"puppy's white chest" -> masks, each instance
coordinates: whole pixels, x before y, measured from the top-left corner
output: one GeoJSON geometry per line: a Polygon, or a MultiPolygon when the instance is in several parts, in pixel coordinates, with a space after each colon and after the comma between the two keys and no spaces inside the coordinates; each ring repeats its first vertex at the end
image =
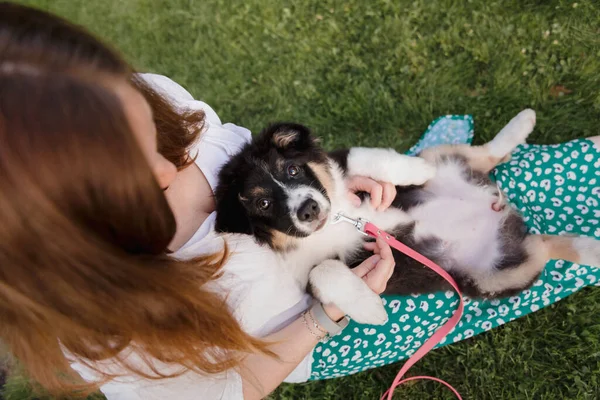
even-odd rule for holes
{"type": "Polygon", "coordinates": [[[301,241],[300,247],[287,253],[281,255],[281,262],[284,268],[288,268],[302,287],[306,286],[310,270],[315,266],[325,260],[339,257],[342,258],[346,254],[348,249],[353,249],[360,248],[360,243],[364,238],[355,227],[346,223],[333,224],[329,223],[321,231],[317,232],[301,241]]]}

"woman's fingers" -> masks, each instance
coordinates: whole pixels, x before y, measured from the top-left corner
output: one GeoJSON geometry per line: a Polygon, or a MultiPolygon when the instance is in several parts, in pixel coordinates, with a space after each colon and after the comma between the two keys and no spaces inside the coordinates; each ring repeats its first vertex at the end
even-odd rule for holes
{"type": "Polygon", "coordinates": [[[385,278],[386,283],[391,277],[394,271],[395,265],[395,261],[391,247],[382,239],[378,237],[377,246],[379,250],[378,254],[382,257],[382,261],[387,262],[389,267],[387,270],[388,274],[386,280],[385,278]]]}
{"type": "Polygon", "coordinates": [[[347,179],[347,186],[351,193],[364,192],[369,193],[370,197],[371,205],[375,208],[379,207],[382,201],[383,189],[381,185],[376,181],[372,179],[366,177],[360,176],[352,176],[347,179]]]}
{"type": "Polygon", "coordinates": [[[380,253],[379,252],[379,247],[378,247],[376,242],[366,242],[365,244],[364,242],[364,247],[366,250],[374,252],[376,254],[380,253]]]}
{"type": "Polygon", "coordinates": [[[362,203],[360,197],[358,197],[355,193],[351,192],[348,192],[347,194],[348,198],[355,207],[360,207],[361,203],[362,203]]]}
{"type": "Polygon", "coordinates": [[[363,278],[370,288],[378,294],[382,293],[385,289],[388,281],[393,273],[395,262],[391,249],[387,243],[379,238],[375,244],[376,248],[379,252],[378,256],[381,257],[375,266],[366,272],[363,278]]]}
{"type": "Polygon", "coordinates": [[[352,269],[352,272],[356,274],[358,277],[363,278],[371,271],[375,268],[381,259],[380,255],[373,255],[364,261],[356,267],[352,269]]]}
{"type": "Polygon", "coordinates": [[[358,192],[365,192],[369,193],[371,205],[380,212],[390,207],[396,196],[396,187],[390,183],[377,181],[367,177],[361,176],[353,176],[346,179],[349,192],[348,196],[354,205],[360,205],[360,200],[356,194],[358,192]]]}
{"type": "Polygon", "coordinates": [[[383,211],[390,207],[397,194],[396,188],[393,184],[386,182],[378,182],[382,187],[382,199],[380,204],[377,210],[379,211],[383,211]]]}
{"type": "Polygon", "coordinates": [[[386,289],[388,280],[391,276],[390,271],[393,271],[394,261],[381,260],[372,270],[368,272],[364,278],[367,284],[372,290],[378,294],[382,293],[386,289]]]}
{"type": "Polygon", "coordinates": [[[379,249],[379,253],[383,259],[392,260],[393,260],[393,253],[390,246],[381,238],[377,238],[376,242],[375,242],[378,249],[379,249]]]}

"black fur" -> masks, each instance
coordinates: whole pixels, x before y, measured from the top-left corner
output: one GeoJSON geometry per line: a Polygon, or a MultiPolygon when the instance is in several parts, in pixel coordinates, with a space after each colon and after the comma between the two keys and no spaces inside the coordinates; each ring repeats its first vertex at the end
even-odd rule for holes
{"type": "Polygon", "coordinates": [[[521,216],[515,212],[511,212],[506,219],[503,224],[500,231],[500,242],[502,258],[498,262],[495,267],[500,270],[510,268],[514,268],[527,261],[528,255],[523,245],[523,243],[527,235],[527,228],[521,216]]]}
{"type": "Polygon", "coordinates": [[[245,209],[239,199],[239,195],[242,193],[246,177],[247,166],[252,162],[241,155],[248,146],[247,144],[243,151],[232,158],[223,168],[219,174],[219,184],[216,190],[215,196],[217,207],[216,230],[220,232],[228,232],[252,235],[254,231],[251,225],[245,209]]]}
{"type": "Polygon", "coordinates": [[[347,161],[349,154],[350,149],[340,149],[329,152],[329,157],[335,161],[340,167],[344,173],[346,173],[348,168],[347,165],[347,161]]]}
{"type": "Polygon", "coordinates": [[[410,185],[412,186],[396,186],[397,195],[392,203],[392,207],[398,208],[404,210],[402,211],[407,211],[411,208],[422,204],[427,201],[431,196],[424,190],[422,186],[410,185]]]}

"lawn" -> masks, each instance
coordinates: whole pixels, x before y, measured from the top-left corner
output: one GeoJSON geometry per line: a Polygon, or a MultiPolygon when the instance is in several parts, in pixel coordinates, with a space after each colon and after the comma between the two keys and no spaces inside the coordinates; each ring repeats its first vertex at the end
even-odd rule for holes
{"type": "MultiPolygon", "coordinates": [[[[593,1],[480,1],[423,0],[401,1],[377,0],[318,1],[244,0],[31,0],[24,2],[50,10],[84,25],[118,47],[137,68],[166,74],[216,109],[222,120],[244,126],[256,132],[273,120],[294,120],[311,126],[330,148],[345,145],[388,146],[405,151],[435,117],[449,113],[474,115],[476,143],[491,138],[520,108],[531,107],[538,112],[538,124],[530,140],[535,143],[550,143],[599,134],[600,113],[600,3],[593,1]]],[[[548,308],[480,336],[433,352],[410,373],[438,376],[453,384],[466,399],[600,399],[598,375],[600,368],[600,290],[588,289],[548,308]]],[[[298,385],[283,385],[271,397],[275,399],[377,399],[394,378],[400,363],[341,379],[298,385]]],[[[397,398],[424,399],[451,399],[451,395],[436,384],[416,383],[398,390],[397,398]]],[[[6,400],[23,400],[31,398],[19,377],[10,377],[5,395],[6,400]]]]}

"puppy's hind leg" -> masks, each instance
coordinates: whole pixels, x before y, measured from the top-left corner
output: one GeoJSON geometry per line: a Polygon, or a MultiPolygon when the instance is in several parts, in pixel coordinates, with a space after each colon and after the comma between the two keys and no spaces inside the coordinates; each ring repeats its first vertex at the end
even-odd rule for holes
{"type": "Polygon", "coordinates": [[[515,254],[505,254],[505,258],[498,262],[499,266],[490,271],[482,273],[476,277],[472,277],[473,285],[480,296],[489,298],[504,297],[512,295],[532,285],[539,275],[550,258],[549,251],[549,247],[544,241],[544,237],[540,235],[527,235],[524,240],[522,249],[525,251],[515,251],[515,254]],[[506,262],[511,259],[511,262],[506,262]]]}
{"type": "Polygon", "coordinates": [[[482,146],[458,145],[443,145],[425,149],[419,156],[435,164],[436,164],[445,157],[454,155],[463,157],[472,169],[486,174],[499,164],[508,160],[513,150],[520,144],[524,143],[529,134],[532,132],[536,119],[536,115],[534,111],[530,109],[526,109],[513,118],[496,136],[493,140],[482,146]]]}
{"type": "Polygon", "coordinates": [[[495,136],[493,140],[484,145],[487,149],[491,156],[503,158],[509,156],[518,145],[525,143],[528,136],[532,132],[536,122],[536,115],[534,111],[530,109],[527,109],[522,111],[516,116],[495,136]]]}
{"type": "Polygon", "coordinates": [[[356,275],[343,263],[337,260],[326,260],[311,270],[309,277],[310,289],[315,297],[324,304],[333,304],[354,320],[360,323],[376,325],[383,325],[387,320],[387,313],[380,297],[368,287],[364,281],[356,275]]]}
{"type": "Polygon", "coordinates": [[[517,265],[503,267],[483,276],[474,279],[477,289],[486,297],[504,297],[529,287],[542,271],[548,261],[552,259],[562,259],[579,264],[600,267],[600,241],[589,237],[569,237],[545,235],[528,235],[523,242],[526,254],[525,261],[517,265]]]}
{"type": "Polygon", "coordinates": [[[548,248],[549,256],[550,259],[563,259],[574,263],[596,267],[600,267],[600,240],[589,237],[579,236],[569,237],[561,236],[541,235],[543,240],[548,248]]]}
{"type": "Polygon", "coordinates": [[[435,165],[439,165],[445,162],[449,159],[463,159],[471,169],[482,173],[487,174],[497,165],[504,161],[504,157],[499,157],[491,155],[487,146],[472,146],[464,143],[460,145],[443,145],[437,146],[423,150],[418,156],[435,165]]]}

